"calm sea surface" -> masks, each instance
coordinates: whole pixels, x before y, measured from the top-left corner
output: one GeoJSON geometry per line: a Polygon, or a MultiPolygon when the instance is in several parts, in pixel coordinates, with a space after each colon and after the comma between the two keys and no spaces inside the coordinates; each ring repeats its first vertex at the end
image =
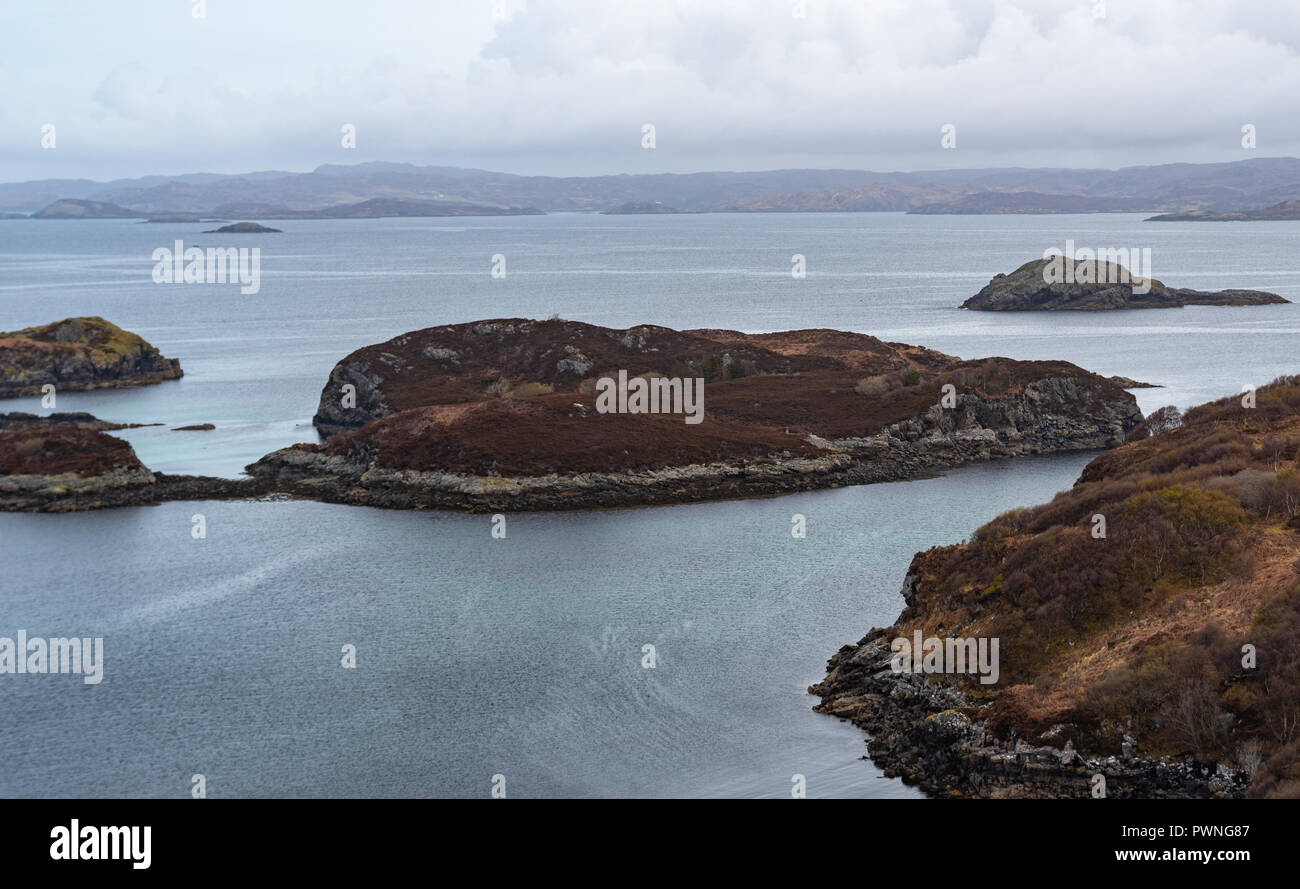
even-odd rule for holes
{"type": "MultiPolygon", "coordinates": [[[[197,772],[214,796],[486,796],[499,773],[511,796],[789,796],[792,774],[806,775],[809,796],[914,796],[868,764],[860,731],[814,712],[805,686],[821,678],[829,654],[898,614],[900,581],[913,552],[960,540],[1001,510],[1044,500],[1072,483],[1090,454],[965,467],[941,478],[741,502],[509,518],[507,539],[491,539],[488,517],[383,511],[303,502],[203,502],[67,515],[0,515],[0,636],[103,636],[106,678],[96,687],[69,676],[0,676],[0,796],[184,796],[197,772]],[[807,515],[808,539],[790,538],[791,514],[807,515]],[[357,669],[339,668],[343,645],[356,645],[357,669]],[[191,538],[193,514],[206,516],[207,539],[191,538]],[[641,668],[644,644],[656,646],[657,667],[641,668]]],[[[561,214],[499,219],[286,221],[279,236],[202,235],[203,224],[0,221],[0,329],[11,330],[75,315],[102,315],[183,360],[184,380],[141,389],[59,395],[58,410],[85,410],[110,420],[168,424],[122,433],[153,469],[233,476],[266,451],[315,437],[309,422],[330,367],[349,351],[424,326],[498,317],[561,317],[618,327],[641,323],[760,331],[804,327],[846,328],[970,357],[1055,358],[1165,386],[1136,393],[1145,411],[1170,402],[1184,407],[1300,370],[1298,306],[1005,316],[953,308],[988,281],[1055,246],[1152,247],[1154,276],[1173,286],[1263,288],[1300,301],[1300,224],[1143,224],[1140,216],[914,217],[891,213],[629,217],[561,214]],[[179,239],[191,246],[260,246],[262,291],[242,296],[237,285],[154,285],[152,251],[179,239]],[[214,432],[172,433],[168,426],[212,421],[214,432]],[[807,257],[808,278],[791,279],[793,253],[807,257]],[[507,278],[488,275],[496,253],[506,255],[507,278]]],[[[11,399],[0,410],[43,412],[37,399],[11,399]]]]}

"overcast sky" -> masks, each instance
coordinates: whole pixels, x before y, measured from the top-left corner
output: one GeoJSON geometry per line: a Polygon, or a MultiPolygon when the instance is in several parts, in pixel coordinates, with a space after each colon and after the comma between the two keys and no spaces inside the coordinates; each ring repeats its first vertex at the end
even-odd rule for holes
{"type": "Polygon", "coordinates": [[[0,12],[0,181],[62,177],[112,178],[158,173],[308,170],[319,164],[387,160],[563,175],[800,167],[842,167],[883,170],[1027,165],[1100,167],[1300,154],[1300,0],[1107,0],[1102,18],[1096,0],[811,0],[800,18],[794,0],[512,0],[206,0],[206,17],[193,18],[194,0],[6,2],[0,12]],[[1256,126],[1258,149],[1241,148],[1241,126],[1256,126]],[[356,125],[357,148],[341,148],[342,125],[356,125]],[[42,125],[55,124],[56,148],[41,149],[42,125]],[[941,148],[943,125],[956,126],[956,150],[941,148]],[[656,149],[640,147],[645,123],[656,126],[656,149]]]}

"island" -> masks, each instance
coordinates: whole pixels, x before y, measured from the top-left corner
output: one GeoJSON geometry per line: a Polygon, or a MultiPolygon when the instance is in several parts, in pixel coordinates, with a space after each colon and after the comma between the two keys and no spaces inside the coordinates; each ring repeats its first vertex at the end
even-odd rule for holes
{"type": "Polygon", "coordinates": [[[274,451],[246,469],[270,489],[333,502],[396,508],[435,508],[480,511],[580,509],[756,496],[909,478],[973,460],[1109,447],[1122,443],[1142,419],[1134,397],[1114,382],[1064,362],[1023,362],[1002,358],[967,361],[923,348],[830,329],[748,334],[726,330],[677,330],[651,325],[614,329],[558,319],[543,321],[514,318],[426,328],[354,352],[334,366],[312,421],[325,440],[274,451]],[[626,384],[702,380],[702,413],[692,423],[680,413],[601,412],[596,390],[616,377],[626,384]]]}
{"type": "Polygon", "coordinates": [[[1213,292],[1168,287],[1157,279],[1134,276],[1120,263],[1052,257],[1029,261],[1010,274],[998,274],[981,290],[962,304],[959,308],[983,311],[1096,311],[1126,309],[1180,308],[1189,305],[1246,306],[1290,303],[1280,295],[1260,291],[1235,289],[1213,292]],[[1069,267],[1065,281],[1053,272],[1062,262],[1069,267]]]}
{"type": "Polygon", "coordinates": [[[179,359],[164,357],[159,350],[136,334],[124,330],[100,317],[74,317],[46,325],[0,334],[0,399],[44,394],[46,385],[53,385],[56,391],[119,388],[154,384],[183,377],[179,359]]]}
{"type": "Polygon", "coordinates": [[[238,234],[261,233],[282,233],[281,230],[268,227],[252,222],[240,222],[225,225],[213,230],[204,231],[203,233],[231,233],[238,234]]]}
{"type": "Polygon", "coordinates": [[[1218,212],[1200,209],[1183,211],[1154,216],[1144,220],[1150,222],[1175,222],[1198,221],[1230,222],[1241,221],[1291,221],[1300,220],[1300,198],[1283,201],[1262,209],[1218,212]]]}
{"type": "Polygon", "coordinates": [[[1090,797],[1102,776],[1107,798],[1291,797],[1300,789],[1300,654],[1300,578],[1295,561],[1300,539],[1300,375],[1259,388],[1253,405],[1239,394],[1189,410],[1161,409],[1124,445],[1094,458],[1071,489],[1040,506],[1009,511],[977,530],[967,542],[917,553],[902,581],[903,610],[892,628],[876,629],[830,658],[827,677],[809,690],[822,698],[817,710],[854,722],[869,733],[869,755],[886,772],[941,797],[1090,797]],[[999,643],[993,671],[961,670],[950,640],[999,643]],[[929,663],[915,658],[921,652],[940,653],[929,663]]]}

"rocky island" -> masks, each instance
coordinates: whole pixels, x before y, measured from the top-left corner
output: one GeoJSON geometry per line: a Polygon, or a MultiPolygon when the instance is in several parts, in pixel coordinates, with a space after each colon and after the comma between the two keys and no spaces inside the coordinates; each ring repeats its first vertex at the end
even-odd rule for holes
{"type": "Polygon", "coordinates": [[[887,772],[938,796],[1088,797],[1102,774],[1109,797],[1300,797],[1300,561],[1300,376],[1259,389],[1254,407],[1235,396],[1195,408],[1182,417],[1172,408],[1160,409],[1129,443],[1092,460],[1072,489],[1041,506],[1010,511],[977,530],[968,543],[933,548],[916,556],[902,581],[904,608],[894,627],[875,630],[830,658],[827,679],[809,690],[823,698],[817,710],[851,720],[870,733],[870,756],[887,772]],[[940,640],[980,638],[1000,641],[1000,675],[990,684],[962,672],[896,672],[897,639],[940,640]]]}
{"type": "Polygon", "coordinates": [[[281,230],[264,226],[260,224],[251,222],[241,222],[225,225],[213,230],[207,230],[202,233],[248,234],[255,233],[282,233],[281,230]]]}
{"type": "Polygon", "coordinates": [[[314,423],[326,441],[281,449],[246,468],[267,487],[321,500],[397,508],[442,508],[481,511],[577,509],[744,497],[908,478],[972,460],[1113,446],[1122,443],[1142,419],[1133,396],[1109,380],[1064,362],[966,361],[926,349],[835,330],[809,330],[755,335],[723,330],[676,330],[648,325],[619,330],[562,320],[507,319],[427,328],[354,352],[336,365],[322,392],[314,423]],[[703,379],[703,421],[694,425],[671,413],[601,413],[594,395],[600,380],[620,373],[631,379],[703,379]]]}
{"type": "Polygon", "coordinates": [[[159,350],[140,337],[98,317],[75,317],[42,326],[0,334],[0,398],[40,395],[46,385],[54,385],[57,390],[87,390],[147,385],[180,378],[183,374],[178,359],[164,357],[159,350]]]}
{"type": "Polygon", "coordinates": [[[1213,292],[1168,287],[1158,280],[1134,276],[1122,265],[1094,260],[1077,260],[1057,258],[1039,259],[1026,263],[1010,274],[998,274],[978,293],[964,302],[959,308],[984,311],[1090,311],[1128,309],[1177,308],[1189,305],[1241,306],[1290,303],[1281,296],[1267,292],[1235,289],[1213,292]],[[1053,263],[1068,263],[1068,281],[1059,280],[1053,273],[1053,263]]]}

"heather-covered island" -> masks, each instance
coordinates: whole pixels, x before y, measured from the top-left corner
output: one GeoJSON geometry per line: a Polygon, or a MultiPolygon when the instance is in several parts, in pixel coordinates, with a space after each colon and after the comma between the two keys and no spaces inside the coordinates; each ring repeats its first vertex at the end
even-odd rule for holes
{"type": "Polygon", "coordinates": [[[147,385],[180,378],[183,374],[178,359],[164,357],[159,350],[139,336],[98,317],[74,317],[46,325],[0,334],[0,399],[43,394],[45,385],[52,385],[58,390],[87,390],[147,385]]]}
{"type": "Polygon", "coordinates": [[[622,506],[755,496],[908,478],[974,460],[1120,445],[1142,419],[1134,398],[1116,383],[1064,362],[1024,362],[1001,358],[967,361],[919,347],[881,341],[868,335],[821,329],[754,334],[725,330],[677,330],[647,325],[618,330],[564,320],[502,319],[416,330],[349,355],[333,369],[313,421],[327,441],[278,450],[248,467],[248,473],[270,488],[330,501],[398,508],[444,508],[476,511],[543,510],[622,506]],[[679,413],[602,413],[596,393],[600,381],[620,374],[641,379],[702,380],[703,422],[685,422],[679,413]]]}
{"type": "Polygon", "coordinates": [[[1255,405],[1238,395],[1194,408],[1181,418],[1172,408],[1156,412],[1126,445],[1093,459],[1071,490],[1040,506],[1007,512],[980,528],[967,543],[930,549],[915,556],[903,583],[904,608],[894,627],[875,630],[830,658],[827,679],[809,690],[823,698],[817,710],[853,720],[870,734],[870,755],[883,769],[939,796],[1085,797],[1100,773],[1110,797],[1300,796],[1300,387],[1300,377],[1287,377],[1259,390],[1255,405]],[[897,672],[891,667],[892,639],[922,637],[999,639],[1000,673],[997,683],[982,683],[969,675],[897,672]]]}

